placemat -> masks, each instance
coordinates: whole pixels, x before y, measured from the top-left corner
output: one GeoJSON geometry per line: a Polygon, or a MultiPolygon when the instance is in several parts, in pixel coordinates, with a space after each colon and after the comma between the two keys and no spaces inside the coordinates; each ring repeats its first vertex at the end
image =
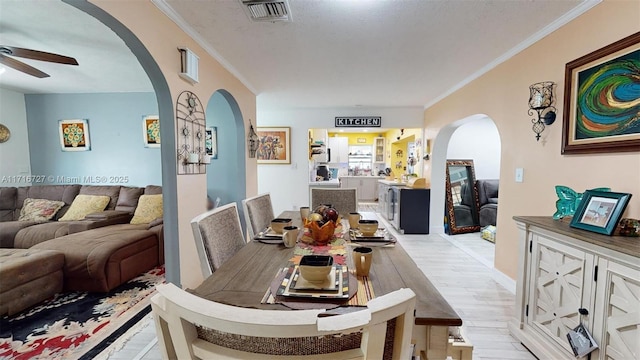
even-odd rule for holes
{"type": "Polygon", "coordinates": [[[371,283],[368,277],[358,277],[351,271],[349,271],[349,300],[325,299],[319,302],[317,298],[311,303],[308,298],[295,298],[279,296],[274,295],[287,274],[289,266],[279,270],[263,297],[261,301],[262,304],[281,304],[293,309],[301,310],[310,309],[332,309],[341,306],[366,306],[367,302],[375,297],[375,294],[371,283]]]}
{"type": "Polygon", "coordinates": [[[346,265],[346,251],[345,240],[341,238],[336,238],[325,245],[315,245],[303,242],[299,242],[294,249],[294,256],[289,261],[295,265],[299,265],[302,256],[307,255],[331,255],[333,258],[334,264],[339,265],[346,265]]]}

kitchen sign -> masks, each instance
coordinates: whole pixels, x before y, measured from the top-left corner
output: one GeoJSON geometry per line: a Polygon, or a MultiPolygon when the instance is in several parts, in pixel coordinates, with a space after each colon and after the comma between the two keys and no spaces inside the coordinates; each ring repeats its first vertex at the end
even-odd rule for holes
{"type": "Polygon", "coordinates": [[[381,127],[381,117],[369,116],[370,117],[363,116],[365,117],[335,117],[335,127],[381,127]]]}

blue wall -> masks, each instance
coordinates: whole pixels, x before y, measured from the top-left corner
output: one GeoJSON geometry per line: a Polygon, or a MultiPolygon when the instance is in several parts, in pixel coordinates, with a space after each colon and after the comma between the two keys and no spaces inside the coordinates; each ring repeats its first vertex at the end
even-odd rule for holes
{"type": "Polygon", "coordinates": [[[96,185],[119,184],[133,186],[143,186],[151,184],[162,185],[160,148],[146,148],[143,141],[142,118],[146,115],[158,115],[158,107],[155,93],[101,93],[99,94],[43,94],[25,95],[31,160],[31,175],[44,175],[46,184],[61,184],[69,181],[63,177],[71,177],[71,183],[91,183],[84,177],[91,177],[96,185]],[[88,119],[89,127],[91,150],[80,152],[62,152],[59,138],[58,121],[63,119],[88,119]]]}

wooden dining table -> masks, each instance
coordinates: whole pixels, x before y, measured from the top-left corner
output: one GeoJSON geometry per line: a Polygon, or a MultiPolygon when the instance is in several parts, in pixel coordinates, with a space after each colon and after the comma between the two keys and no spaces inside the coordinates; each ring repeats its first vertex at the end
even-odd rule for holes
{"type": "MultiPolygon", "coordinates": [[[[456,351],[451,349],[452,345],[449,339],[449,327],[458,327],[462,325],[462,320],[429,280],[403,248],[398,241],[391,247],[373,247],[373,258],[369,279],[377,297],[402,288],[410,288],[416,293],[415,323],[413,336],[417,348],[425,359],[444,359],[449,355],[454,355],[454,359],[465,358],[451,353],[460,350],[465,350],[470,360],[471,344],[458,342],[456,351]]],[[[196,288],[191,291],[199,296],[214,301],[241,307],[268,309],[292,310],[281,304],[261,304],[262,299],[278,271],[288,264],[293,255],[294,248],[288,248],[281,244],[267,244],[252,240],[196,288]]],[[[284,211],[279,217],[290,219],[302,229],[302,222],[298,211],[284,211]]],[[[347,246],[347,266],[353,269],[353,261],[351,257],[351,247],[347,246]]],[[[363,213],[363,217],[376,219],[375,213],[363,213]]]]}

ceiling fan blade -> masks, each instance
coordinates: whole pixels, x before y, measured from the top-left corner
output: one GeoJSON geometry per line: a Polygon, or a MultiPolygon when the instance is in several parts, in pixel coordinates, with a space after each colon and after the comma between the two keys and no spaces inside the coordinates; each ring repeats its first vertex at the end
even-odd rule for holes
{"type": "Polygon", "coordinates": [[[49,75],[31,66],[19,61],[9,57],[0,54],[0,64],[2,64],[20,71],[38,78],[44,78],[49,77],[49,75]]]}
{"type": "Polygon", "coordinates": [[[13,56],[43,61],[72,65],[79,65],[75,58],[64,56],[57,54],[22,48],[7,46],[0,46],[0,52],[13,56]]]}

